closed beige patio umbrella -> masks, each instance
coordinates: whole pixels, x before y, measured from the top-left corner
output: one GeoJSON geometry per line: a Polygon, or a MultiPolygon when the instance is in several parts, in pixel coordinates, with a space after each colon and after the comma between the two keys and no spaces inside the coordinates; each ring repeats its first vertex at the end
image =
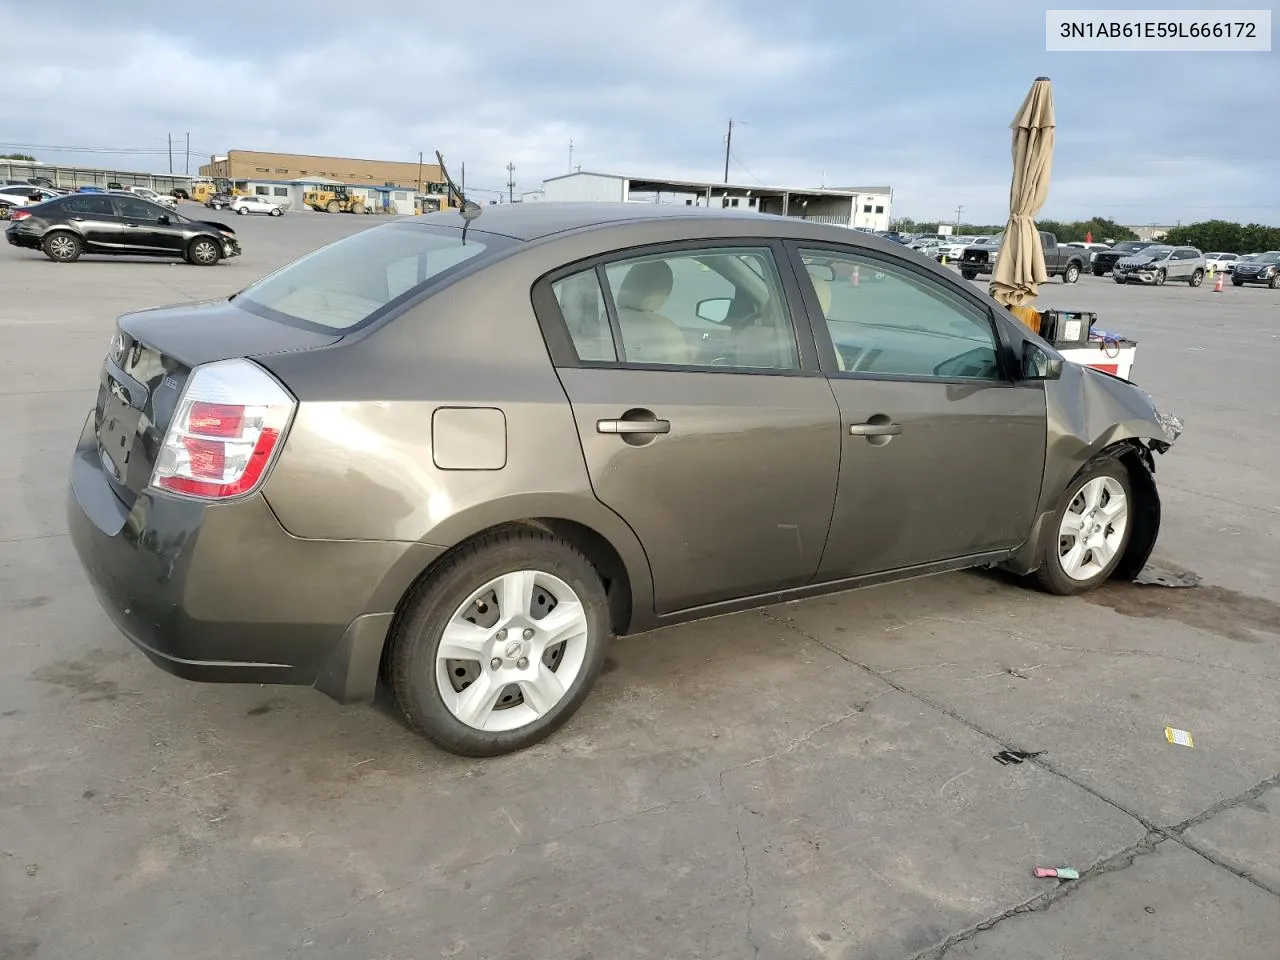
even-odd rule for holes
{"type": "Polygon", "coordinates": [[[1039,285],[1048,280],[1042,247],[1034,219],[1046,200],[1050,181],[1055,133],[1055,120],[1051,83],[1047,77],[1038,77],[1034,83],[1012,123],[1013,176],[1010,194],[1010,214],[989,289],[993,298],[1010,308],[1029,308],[1012,311],[1035,329],[1039,329],[1038,317],[1030,306],[1037,294],[1039,285]]]}

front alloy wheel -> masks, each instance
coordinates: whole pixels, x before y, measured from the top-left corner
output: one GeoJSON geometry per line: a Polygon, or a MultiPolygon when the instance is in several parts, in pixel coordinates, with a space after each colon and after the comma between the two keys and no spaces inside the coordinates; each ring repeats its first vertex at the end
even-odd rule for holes
{"type": "Polygon", "coordinates": [[[193,264],[207,266],[216,264],[220,257],[221,253],[217,245],[213,240],[206,238],[199,238],[190,245],[188,258],[193,264]]]}
{"type": "Polygon", "coordinates": [[[1115,459],[1105,459],[1080,474],[1063,499],[1056,516],[1056,536],[1046,544],[1038,576],[1043,586],[1051,592],[1066,595],[1087,591],[1101,584],[1111,575],[1123,556],[1131,532],[1130,515],[1132,497],[1127,468],[1115,459]]]}
{"type": "Polygon", "coordinates": [[[1164,285],[1166,278],[1166,272],[1163,268],[1157,271],[1155,278],[1155,285],[1159,286],[1164,285]]]}

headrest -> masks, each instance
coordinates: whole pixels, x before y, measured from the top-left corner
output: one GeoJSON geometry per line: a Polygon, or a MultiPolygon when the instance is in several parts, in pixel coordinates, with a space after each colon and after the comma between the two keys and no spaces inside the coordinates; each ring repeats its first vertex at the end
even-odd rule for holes
{"type": "Polygon", "coordinates": [[[829,316],[832,300],[831,288],[829,282],[823,277],[816,276],[810,271],[810,279],[820,304],[824,318],[829,316]]]}
{"type": "Polygon", "coordinates": [[[617,306],[622,309],[646,312],[657,312],[666,302],[673,288],[673,276],[670,266],[663,260],[654,260],[633,264],[628,271],[617,296],[617,306]]]}

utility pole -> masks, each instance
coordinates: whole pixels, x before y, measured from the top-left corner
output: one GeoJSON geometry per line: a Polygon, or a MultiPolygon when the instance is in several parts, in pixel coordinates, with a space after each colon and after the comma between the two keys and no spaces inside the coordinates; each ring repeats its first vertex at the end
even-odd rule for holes
{"type": "Polygon", "coordinates": [[[506,168],[508,172],[509,176],[507,185],[509,193],[509,202],[514,203],[514,187],[515,183],[514,176],[514,172],[515,166],[513,162],[509,162],[506,168]]]}
{"type": "Polygon", "coordinates": [[[184,167],[184,174],[189,176],[190,162],[190,135],[188,131],[186,135],[185,162],[184,167]]]}
{"type": "Polygon", "coordinates": [[[424,193],[423,172],[423,152],[420,151],[419,155],[418,172],[418,192],[420,196],[424,193]]]}
{"type": "Polygon", "coordinates": [[[733,121],[731,117],[728,122],[728,130],[726,138],[724,169],[724,183],[729,183],[729,167],[733,125],[733,121]]]}
{"type": "Polygon", "coordinates": [[[569,172],[572,173],[573,171],[573,164],[574,142],[571,138],[569,141],[569,172]]]}
{"type": "Polygon", "coordinates": [[[955,222],[956,227],[958,230],[961,222],[961,216],[963,209],[963,205],[958,205],[956,209],[956,213],[955,222]]]}
{"type": "Polygon", "coordinates": [[[172,176],[173,170],[172,138],[172,135],[168,133],[168,148],[169,168],[169,172],[172,176]]]}

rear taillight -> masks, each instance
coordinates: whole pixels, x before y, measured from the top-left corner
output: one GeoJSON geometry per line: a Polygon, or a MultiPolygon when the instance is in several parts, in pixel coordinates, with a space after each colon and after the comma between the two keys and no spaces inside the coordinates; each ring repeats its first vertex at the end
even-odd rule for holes
{"type": "Polygon", "coordinates": [[[19,208],[13,208],[10,212],[10,221],[19,221],[27,218],[31,216],[31,211],[19,208]]]}
{"type": "Polygon", "coordinates": [[[212,501],[248,494],[260,484],[279,449],[297,403],[290,394],[264,370],[247,359],[232,359],[196,367],[188,379],[184,393],[166,433],[150,482],[156,488],[212,501]]]}

